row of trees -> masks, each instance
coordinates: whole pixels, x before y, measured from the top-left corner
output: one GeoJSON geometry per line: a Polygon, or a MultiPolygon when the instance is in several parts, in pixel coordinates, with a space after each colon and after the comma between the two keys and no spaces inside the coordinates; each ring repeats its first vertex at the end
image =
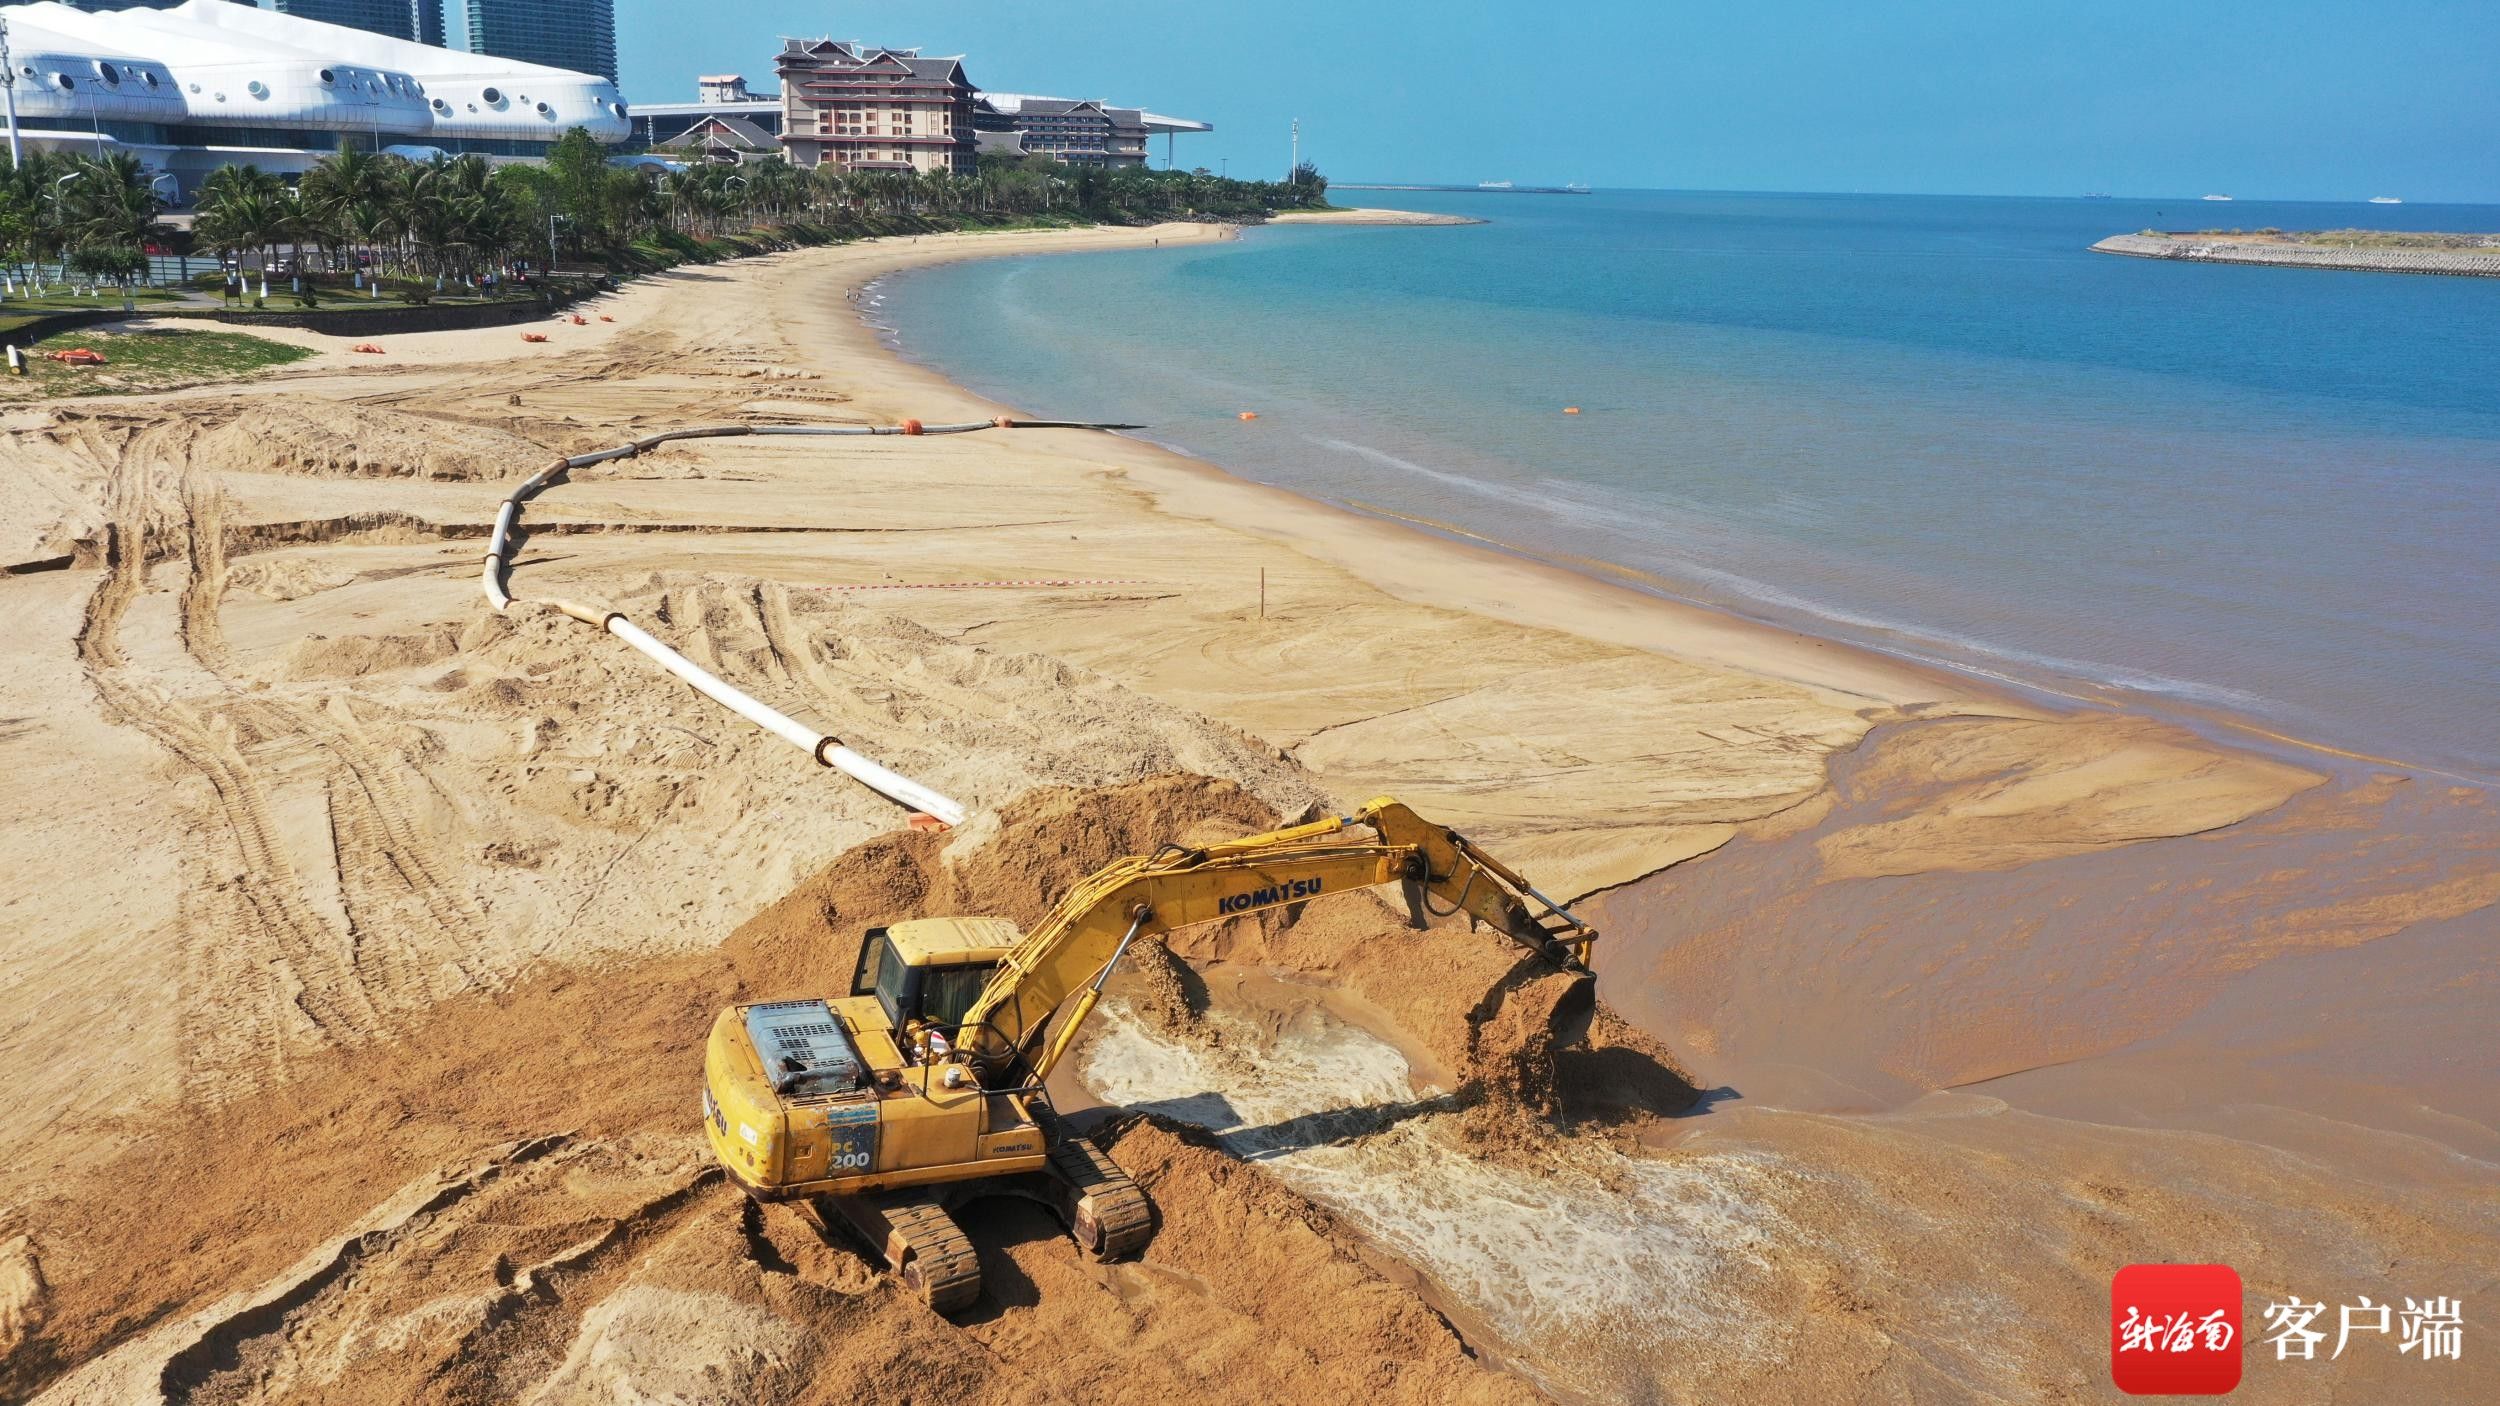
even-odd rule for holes
{"type": "Polygon", "coordinates": [[[256,255],[267,292],[267,266],[284,246],[296,268],[354,269],[360,282],[367,271],[432,282],[438,289],[451,279],[472,280],[533,245],[525,204],[481,156],[416,161],[344,148],[303,174],[294,185],[251,165],[226,166],[212,173],[198,193],[194,243],[250,267],[256,255]]]}
{"type": "Polygon", "coordinates": [[[124,152],[83,158],[34,151],[19,165],[0,164],[0,264],[11,287],[18,283],[28,265],[49,261],[62,262],[74,276],[126,284],[145,273],[144,247],[160,233],[161,199],[138,160],[124,152]]]}
{"type": "MultiPolygon", "coordinates": [[[[295,269],[369,270],[421,282],[466,281],[540,249],[608,261],[654,235],[705,237],[763,225],[804,223],[857,233],[915,219],[935,222],[1053,217],[1120,222],[1253,216],[1269,210],[1325,204],[1326,180],[1306,163],[1286,182],[1239,181],[1208,173],[1075,167],[1046,158],[984,159],[975,173],[801,170],[778,158],[738,165],[699,163],[674,171],[611,165],[605,149],[577,128],[556,141],[545,163],[493,165],[475,155],[421,162],[345,147],[293,181],[246,164],[219,169],[197,191],[195,244],[265,271],[284,249],[295,269]]],[[[145,247],[165,237],[161,176],[153,178],[127,153],[85,157],[35,152],[21,166],[0,168],[0,264],[62,261],[73,273],[125,282],[145,275],[145,247]]]]}
{"type": "Polygon", "coordinates": [[[503,167],[496,176],[514,186],[542,228],[552,216],[568,249],[587,255],[618,248],[662,229],[696,237],[764,224],[804,222],[838,227],[893,219],[1058,217],[1113,222],[1206,218],[1248,218],[1279,209],[1325,206],[1327,181],[1307,162],[1283,182],[1237,181],[1206,172],[1074,166],[1046,157],[982,158],[975,172],[848,171],[830,164],[803,171],[777,157],[742,164],[696,163],[651,182],[634,170],[610,166],[604,149],[577,129],[558,141],[543,166],[503,167]]]}

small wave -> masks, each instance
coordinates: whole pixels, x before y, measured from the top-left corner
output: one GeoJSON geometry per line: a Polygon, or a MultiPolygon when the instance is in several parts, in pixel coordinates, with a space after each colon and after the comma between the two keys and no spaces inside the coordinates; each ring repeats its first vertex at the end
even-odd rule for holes
{"type": "Polygon", "coordinates": [[[1585,526],[1601,526],[1620,520],[1620,511],[1559,496],[1550,483],[1533,488],[1503,484],[1426,466],[1366,445],[1328,437],[1308,437],[1310,443],[1409,474],[1433,480],[1484,498],[1530,509],[1557,520],[1585,526]]]}
{"type": "MultiPolygon", "coordinates": [[[[1883,637],[1865,643],[1902,658],[2019,687],[2041,687],[2045,675],[2227,709],[2260,712],[2272,710],[2273,700],[2227,686],[2044,653],[1858,611],[1772,585],[1752,577],[1686,560],[1671,568],[1674,575],[1747,604],[1883,637]],[[1930,654],[1907,644],[1943,652],[1930,654]]],[[[1532,489],[1505,485],[1423,465],[1376,448],[1340,439],[1313,437],[1319,446],[1490,499],[1525,507],[1566,522],[1618,529],[1624,520],[1624,508],[1574,500],[1553,482],[1532,489]]]]}

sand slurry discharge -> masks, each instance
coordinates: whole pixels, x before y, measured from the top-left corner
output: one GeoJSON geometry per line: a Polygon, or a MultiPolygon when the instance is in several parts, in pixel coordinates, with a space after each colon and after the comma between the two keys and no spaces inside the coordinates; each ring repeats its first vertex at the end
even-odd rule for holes
{"type": "MultiPolygon", "coordinates": [[[[858,245],[649,279],[526,349],[511,329],[395,338],[384,361],[332,346],[263,385],[14,408],[0,418],[0,774],[8,790],[0,1040],[0,1398],[71,1402],[1193,1400],[2044,1399],[2098,1392],[2109,1270],[2132,1260],[2228,1259],[2263,1293],[2488,1293],[2500,1246],[2488,1001],[2500,841],[2483,796],[2216,749],[2178,726],[2099,710],[2060,715],[1918,670],[1280,498],[1127,440],[1084,434],[685,444],[580,472],[529,510],[515,594],[605,602],[752,695],[967,803],[970,822],[935,836],[566,617],[478,603],[479,555],[499,498],[547,459],[690,423],[966,421],[1002,412],[881,351],[841,287],[940,256],[1207,238],[1171,229],[858,245]],[[703,1032],[727,1001],[845,990],[862,929],[913,914],[996,913],[1030,924],[1075,879],[1115,856],[1251,830],[1387,792],[1455,826],[1562,898],[1605,891],[1598,1006],[1485,933],[1412,931],[1363,896],[1183,934],[1141,955],[1055,1093],[1156,1199],[1159,1233],[1136,1263],[1090,1265],[1034,1206],[976,1203],[984,1298],[949,1322],[787,1211],[750,1205],[705,1163],[694,1115],[703,1032]],[[1020,591],[891,588],[1038,579],[1097,583],[1020,591]]],[[[2390,1351],[2246,1387],[2255,1400],[2373,1399],[2406,1389],[2390,1351]]],[[[2493,1388],[2484,1353],[2442,1384],[2493,1388]]]]}

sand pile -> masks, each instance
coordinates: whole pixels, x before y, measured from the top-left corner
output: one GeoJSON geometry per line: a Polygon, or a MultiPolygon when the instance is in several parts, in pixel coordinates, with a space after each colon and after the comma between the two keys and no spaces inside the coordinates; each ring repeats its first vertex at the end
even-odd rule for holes
{"type": "Polygon", "coordinates": [[[522,980],[500,994],[457,997],[407,1021],[392,1040],[305,1056],[284,1086],[196,1112],[27,1208],[19,1279],[51,1286],[0,1373],[0,1390],[46,1387],[44,1402],[514,1401],[628,1394],[696,1402],[845,1400],[983,1391],[1109,1400],[1259,1401],[1352,1391],[1398,1401],[1530,1399],[1522,1383],[1487,1373],[1426,1301],[1368,1263],[1360,1240],[1327,1214],[1192,1134],[1132,1120],[1105,1139],[1157,1199],[1163,1231],[1138,1264],[1092,1266],[1033,1208],[985,1203],[965,1215],[984,1251],[985,1299],[958,1327],[932,1316],[889,1284],[846,1242],[824,1243],[790,1212],[749,1206],[707,1168],[689,1111],[703,1033],[720,1003],[823,987],[817,977],[846,968],[860,926],[963,904],[987,912],[1032,902],[1030,875],[1006,856],[1082,864],[1092,846],[1127,848],[1194,803],[1207,819],[1257,810],[1235,787],[1176,777],[1103,793],[1049,793],[1007,812],[994,839],[950,865],[943,837],[902,831],[853,849],[734,937],[725,950],[522,980]],[[100,1222],[89,1210],[136,1187],[178,1184],[184,1196],[100,1222]],[[1296,1306],[1288,1324],[1271,1307],[1288,1283],[1296,1306]]]}

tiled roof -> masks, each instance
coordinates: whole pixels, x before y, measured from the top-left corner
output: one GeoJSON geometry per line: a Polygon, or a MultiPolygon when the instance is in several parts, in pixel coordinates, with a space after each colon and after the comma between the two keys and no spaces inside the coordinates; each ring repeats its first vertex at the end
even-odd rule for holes
{"type": "Polygon", "coordinates": [[[698,141],[707,128],[717,128],[734,143],[750,150],[774,150],[781,145],[779,140],[759,127],[743,118],[716,115],[704,118],[677,138],[662,145],[669,147],[691,145],[698,141]]]}

